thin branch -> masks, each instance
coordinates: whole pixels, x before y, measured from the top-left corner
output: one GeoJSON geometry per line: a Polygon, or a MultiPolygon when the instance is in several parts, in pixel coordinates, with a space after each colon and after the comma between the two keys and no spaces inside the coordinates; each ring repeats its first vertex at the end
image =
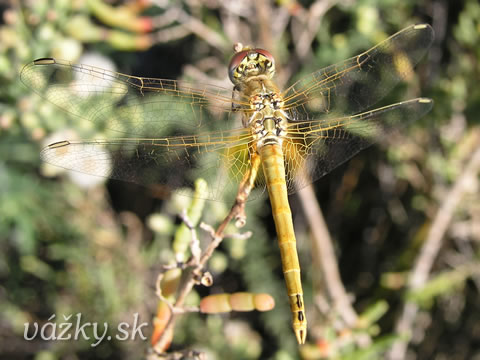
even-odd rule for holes
{"type": "MultiPolygon", "coordinates": [[[[200,224],[200,227],[208,232],[212,238],[212,242],[208,246],[199,259],[192,258],[188,263],[184,270],[184,274],[182,276],[182,280],[179,286],[175,303],[172,308],[173,309],[183,308],[186,297],[197,283],[201,276],[203,268],[212,255],[214,251],[222,241],[224,237],[224,230],[231,220],[242,214],[243,215],[244,203],[237,201],[225,218],[215,231],[212,227],[204,223],[200,224]]],[[[154,351],[158,354],[161,354],[166,347],[169,340],[167,334],[173,329],[179,311],[173,311],[167,324],[160,338],[154,347],[154,351]]]]}
{"type": "Polygon", "coordinates": [[[271,30],[271,21],[272,17],[271,16],[272,12],[271,3],[266,1],[254,1],[253,7],[255,7],[259,32],[258,36],[260,41],[261,45],[267,48],[273,48],[272,34],[271,30]]]}
{"type": "Polygon", "coordinates": [[[193,224],[188,217],[186,210],[184,210],[180,215],[180,217],[185,224],[187,226],[191,233],[190,250],[194,261],[199,261],[201,254],[200,242],[197,236],[194,225],[193,224]]]}
{"type": "Polygon", "coordinates": [[[285,84],[286,80],[290,78],[297,70],[300,62],[305,63],[308,58],[311,54],[312,48],[312,44],[322,23],[322,19],[326,12],[336,4],[338,0],[318,0],[307,10],[303,9],[296,11],[296,12],[293,18],[298,21],[293,22],[293,42],[295,49],[296,58],[289,62],[289,64],[282,68],[282,72],[279,73],[280,81],[280,85],[285,84]]]}
{"type": "Polygon", "coordinates": [[[191,34],[190,30],[181,25],[177,25],[159,30],[151,34],[152,42],[155,43],[165,43],[176,40],[184,38],[191,34]]]}
{"type": "Polygon", "coordinates": [[[308,55],[311,51],[312,47],[312,43],[316,36],[321,25],[322,18],[328,10],[335,5],[336,1],[322,0],[318,0],[312,5],[311,5],[308,11],[308,15],[306,25],[295,43],[295,49],[298,56],[300,60],[304,60],[308,55]]]}
{"type": "MultiPolygon", "coordinates": [[[[152,17],[152,22],[155,29],[162,28],[151,35],[152,37],[157,43],[162,43],[182,38],[190,34],[194,34],[201,38],[209,44],[221,51],[225,51],[228,47],[228,42],[215,31],[211,29],[201,21],[189,14],[178,6],[167,7],[164,14],[152,17]],[[179,25],[169,26],[175,22],[179,22],[179,25]]],[[[157,4],[160,8],[164,8],[163,4],[157,4]]]]}
{"type": "MultiPolygon", "coordinates": [[[[464,170],[457,179],[455,183],[446,196],[434,219],[424,244],[417,258],[408,283],[408,289],[412,290],[416,290],[422,287],[427,282],[429,274],[440,249],[445,234],[452,220],[455,211],[460,202],[467,191],[469,184],[475,181],[480,171],[480,148],[476,144],[480,143],[480,130],[476,129],[476,133],[477,141],[473,142],[474,149],[472,149],[472,154],[464,170]]],[[[400,334],[411,334],[414,323],[418,310],[418,305],[410,300],[405,305],[402,313],[396,325],[396,332],[400,334]]],[[[389,355],[389,360],[401,360],[405,358],[406,351],[408,344],[408,340],[402,340],[395,343],[389,355]]]]}
{"type": "Polygon", "coordinates": [[[199,20],[191,16],[183,10],[179,9],[179,13],[178,20],[183,26],[196,35],[201,38],[209,44],[223,52],[229,48],[229,45],[227,41],[215,31],[211,29],[199,20]]]}
{"type": "Polygon", "coordinates": [[[147,356],[147,360],[178,360],[187,359],[202,360],[206,360],[207,358],[205,353],[203,352],[196,351],[192,350],[185,350],[183,351],[179,351],[167,354],[150,354],[147,356]]]}
{"type": "Polygon", "coordinates": [[[313,238],[312,250],[319,259],[320,265],[322,268],[322,273],[325,278],[325,284],[335,306],[335,309],[342,318],[344,322],[350,326],[354,326],[358,317],[355,311],[351,305],[350,300],[341,280],[335,253],[331,238],[314,192],[311,186],[307,186],[298,192],[301,201],[302,207],[312,232],[313,238]]]}

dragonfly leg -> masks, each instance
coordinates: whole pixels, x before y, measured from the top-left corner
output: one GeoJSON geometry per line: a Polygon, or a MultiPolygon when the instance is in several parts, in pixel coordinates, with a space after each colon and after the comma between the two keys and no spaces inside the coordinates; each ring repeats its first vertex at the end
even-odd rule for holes
{"type": "Polygon", "coordinates": [[[244,175],[239,187],[235,201],[230,211],[218,228],[215,234],[216,236],[221,237],[226,227],[231,220],[235,219],[238,229],[246,224],[245,204],[252,189],[261,163],[260,156],[252,150],[250,160],[250,167],[244,175]]]}
{"type": "Polygon", "coordinates": [[[236,196],[235,202],[232,209],[236,208],[236,212],[235,219],[237,227],[242,227],[246,224],[245,204],[252,189],[253,189],[255,181],[261,161],[260,156],[256,152],[252,152],[250,160],[250,166],[248,170],[245,174],[240,184],[239,189],[236,196]]]}
{"type": "Polygon", "coordinates": [[[235,112],[241,110],[241,108],[237,101],[240,100],[241,93],[240,95],[240,89],[238,85],[235,85],[232,92],[232,103],[231,108],[232,112],[235,112]]]}

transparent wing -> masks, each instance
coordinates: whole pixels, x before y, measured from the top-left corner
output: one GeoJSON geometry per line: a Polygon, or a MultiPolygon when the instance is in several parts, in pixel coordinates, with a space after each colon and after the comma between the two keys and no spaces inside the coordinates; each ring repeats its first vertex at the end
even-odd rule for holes
{"type": "MultiPolygon", "coordinates": [[[[94,123],[99,127],[121,134],[121,138],[80,141],[64,141],[50,145],[42,150],[41,156],[44,161],[63,168],[93,175],[128,181],[144,185],[162,184],[174,189],[191,186],[195,177],[202,176],[209,181],[210,188],[209,199],[220,200],[229,185],[238,185],[248,167],[248,145],[251,140],[248,129],[229,129],[234,126],[232,112],[232,90],[210,85],[194,85],[188,82],[130,76],[86,65],[79,65],[60,60],[46,58],[37,60],[25,66],[21,74],[21,80],[30,88],[52,103],[71,114],[94,123]]],[[[245,107],[241,97],[234,100],[237,107],[245,107]]]]}
{"type": "Polygon", "coordinates": [[[227,187],[231,186],[235,188],[242,178],[248,167],[248,148],[251,137],[246,128],[236,130],[214,132],[189,136],[179,136],[163,138],[120,138],[109,140],[64,141],[58,142],[45,147],[41,153],[42,160],[59,167],[97,176],[133,182],[142,185],[162,184],[174,189],[187,187],[191,188],[196,177],[201,177],[207,180],[209,184],[209,192],[205,198],[216,200],[224,200],[223,195],[227,187]]]}
{"type": "Polygon", "coordinates": [[[402,79],[408,78],[413,72],[413,68],[425,54],[433,42],[434,32],[430,25],[423,24],[410,26],[395,34],[371,49],[359,55],[317,71],[298,81],[283,92],[285,107],[289,116],[292,121],[300,121],[312,119],[340,117],[346,115],[355,114],[368,108],[380,100],[402,79]]]}
{"type": "Polygon", "coordinates": [[[290,194],[299,189],[318,179],[349,159],[363,149],[376,142],[388,139],[392,134],[426,114],[433,107],[433,100],[424,98],[419,98],[402,102],[353,116],[332,119],[307,121],[290,124],[287,130],[288,135],[283,144],[285,156],[287,188],[290,194]]]}
{"type": "MultiPolygon", "coordinates": [[[[232,105],[232,89],[209,85],[195,85],[182,81],[135,77],[90,66],[51,58],[46,58],[33,61],[25,66],[20,76],[23,83],[47,100],[71,114],[90,121],[102,127],[124,134],[140,136],[162,133],[166,130],[174,129],[178,131],[201,131],[207,123],[211,124],[225,121],[225,116],[229,118],[232,105]]],[[[241,98],[234,100],[236,106],[244,108],[249,103],[241,98]]]]}
{"type": "MultiPolygon", "coordinates": [[[[97,68],[47,58],[37,60],[25,66],[20,77],[23,82],[46,99],[72,114],[124,135],[120,138],[111,140],[67,141],[53,144],[42,150],[42,157],[45,161],[61,167],[100,176],[135,182],[143,185],[166,184],[174,188],[190,186],[194,176],[189,176],[188,169],[197,170],[196,175],[205,177],[211,185],[209,199],[221,199],[228,184],[236,185],[249,167],[249,151],[252,147],[252,139],[247,129],[231,129],[232,102],[235,108],[244,109],[248,108],[248,100],[240,94],[233,100],[231,90],[209,85],[196,86],[180,81],[134,77],[97,68]],[[172,131],[176,136],[166,137],[172,131]]],[[[359,112],[379,100],[401,79],[407,77],[431,44],[434,31],[427,25],[417,25],[405,29],[361,55],[318,71],[298,82],[285,91],[285,110],[291,121],[284,144],[288,188],[290,193],[327,173],[362,149],[390,134],[406,123],[420,117],[431,108],[432,102],[427,99],[415,99],[353,116],[343,115],[359,112]]],[[[263,192],[264,181],[260,175],[256,186],[263,192]]]]}

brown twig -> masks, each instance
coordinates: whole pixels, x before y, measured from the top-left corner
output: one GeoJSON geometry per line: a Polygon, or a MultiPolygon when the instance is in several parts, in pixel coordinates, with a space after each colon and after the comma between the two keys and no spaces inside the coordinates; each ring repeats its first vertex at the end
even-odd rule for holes
{"type": "Polygon", "coordinates": [[[229,47],[228,42],[215,31],[211,29],[201,21],[189,14],[178,6],[173,6],[166,8],[161,4],[156,5],[165,9],[165,13],[152,18],[153,27],[157,29],[162,28],[151,35],[152,37],[157,43],[162,43],[182,38],[190,34],[194,34],[201,38],[209,44],[221,51],[225,51],[229,47]],[[179,22],[179,25],[169,26],[175,22],[179,22]]]}
{"type": "MultiPolygon", "coordinates": [[[[236,202],[218,228],[215,230],[207,224],[201,223],[200,227],[209,233],[212,238],[211,242],[199,258],[193,258],[187,263],[182,276],[182,280],[179,286],[175,303],[172,307],[172,309],[177,309],[183,307],[185,299],[195,285],[197,284],[202,272],[203,268],[223,239],[225,229],[232,219],[243,213],[243,204],[236,202]]],[[[167,335],[173,329],[178,313],[177,311],[172,311],[170,318],[162,334],[154,348],[155,353],[161,354],[166,347],[167,343],[169,340],[167,335]]]]}
{"type": "Polygon", "coordinates": [[[253,7],[255,7],[256,13],[259,32],[258,36],[261,46],[268,48],[272,48],[273,44],[272,45],[271,19],[272,11],[270,2],[264,1],[254,1],[253,7]]]}
{"type": "Polygon", "coordinates": [[[166,354],[152,354],[148,356],[147,355],[147,360],[177,360],[188,359],[201,360],[205,360],[207,359],[205,353],[197,351],[191,350],[186,350],[182,351],[177,351],[172,353],[166,354]]]}
{"type": "Polygon", "coordinates": [[[335,309],[342,318],[344,322],[350,326],[354,326],[358,317],[350,302],[348,295],[341,280],[335,253],[331,238],[329,233],[323,216],[312,187],[310,185],[305,187],[298,192],[304,212],[311,229],[313,237],[312,251],[314,252],[314,256],[318,258],[321,267],[328,293],[331,297],[332,301],[335,305],[335,309]]]}
{"type": "Polygon", "coordinates": [[[312,50],[312,43],[316,36],[320,27],[324,14],[333,6],[335,5],[336,1],[324,0],[317,0],[314,4],[310,6],[306,20],[305,26],[302,27],[302,31],[298,37],[297,41],[295,43],[295,49],[298,56],[300,60],[304,60],[312,50]]]}
{"type": "Polygon", "coordinates": [[[215,31],[211,29],[199,20],[191,16],[180,8],[178,16],[178,20],[183,26],[189,30],[194,34],[201,38],[209,44],[223,52],[230,47],[229,43],[215,31]]]}
{"type": "Polygon", "coordinates": [[[293,24],[293,42],[295,49],[296,59],[289,61],[289,64],[282,68],[282,71],[279,75],[280,79],[280,85],[285,84],[286,80],[290,78],[296,71],[300,62],[305,63],[312,50],[312,44],[316,36],[321,25],[324,14],[336,4],[337,0],[318,0],[307,10],[298,11],[293,19],[297,20],[293,24]]]}
{"type": "Polygon", "coordinates": [[[184,38],[191,34],[191,31],[180,25],[177,25],[159,30],[151,34],[152,42],[155,43],[165,43],[176,40],[184,38]]]}
{"type": "MultiPolygon", "coordinates": [[[[477,129],[476,133],[477,141],[473,143],[476,149],[472,149],[472,154],[466,166],[445,198],[434,219],[424,244],[416,260],[408,282],[408,289],[413,290],[417,290],[424,286],[428,279],[429,274],[442,244],[442,241],[457,207],[468,188],[468,184],[475,180],[480,170],[480,147],[474,144],[480,143],[480,130],[477,129]]],[[[396,325],[396,333],[410,335],[418,309],[418,305],[411,301],[407,301],[396,325]]],[[[404,359],[409,340],[399,340],[394,345],[389,354],[389,360],[399,360],[404,359]]]]}

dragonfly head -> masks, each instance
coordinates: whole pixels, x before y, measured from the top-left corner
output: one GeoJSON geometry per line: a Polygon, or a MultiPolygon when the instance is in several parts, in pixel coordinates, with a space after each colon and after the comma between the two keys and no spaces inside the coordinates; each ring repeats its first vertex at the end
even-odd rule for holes
{"type": "Polygon", "coordinates": [[[234,49],[236,53],[232,58],[229,65],[229,77],[233,84],[237,85],[242,82],[247,78],[252,76],[265,75],[269,78],[272,78],[275,72],[275,64],[274,59],[271,53],[263,49],[246,47],[240,44],[235,44],[234,49]]]}

